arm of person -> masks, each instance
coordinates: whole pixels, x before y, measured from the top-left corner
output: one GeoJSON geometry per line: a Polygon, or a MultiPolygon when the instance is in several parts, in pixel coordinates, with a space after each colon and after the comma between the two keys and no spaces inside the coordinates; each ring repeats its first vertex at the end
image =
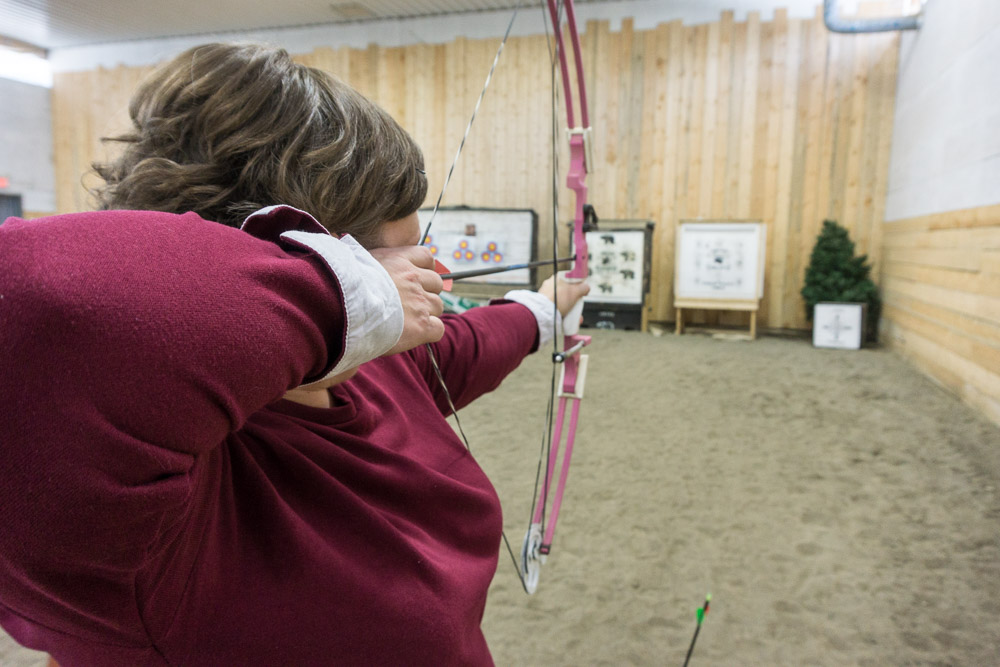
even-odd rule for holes
{"type": "MultiPolygon", "coordinates": [[[[401,301],[404,324],[403,331],[395,345],[383,356],[388,356],[409,350],[419,345],[439,340],[444,335],[444,326],[440,318],[443,311],[443,303],[439,295],[443,284],[439,275],[433,270],[434,262],[433,257],[427,248],[416,246],[381,248],[372,251],[372,255],[383,267],[392,279],[401,301]]],[[[313,407],[330,408],[329,388],[353,377],[359,366],[347,367],[343,370],[330,373],[322,379],[291,389],[284,394],[285,399],[313,407]]]]}
{"type": "MultiPolygon", "coordinates": [[[[446,331],[441,341],[431,346],[437,359],[447,388],[456,407],[460,409],[480,396],[497,388],[506,376],[515,369],[527,355],[545,346],[561,329],[561,320],[590,289],[589,285],[548,278],[537,291],[515,290],[486,307],[471,309],[461,315],[445,315],[446,331]],[[559,317],[555,313],[554,302],[558,304],[559,317]]],[[[425,376],[443,415],[450,412],[447,399],[424,348],[416,348],[413,353],[423,367],[425,376]]]]}
{"type": "Polygon", "coordinates": [[[133,608],[135,576],[153,549],[189,511],[194,485],[211,482],[224,460],[213,455],[229,433],[242,427],[249,415],[298,384],[321,380],[386,352],[404,340],[416,345],[440,335],[425,324],[409,330],[392,273],[407,274],[406,266],[385,268],[363,250],[315,229],[301,229],[284,218],[289,212],[271,211],[254,220],[254,235],[188,215],[108,211],[28,221],[12,220],[0,226],[0,454],[0,503],[5,523],[0,538],[0,621],[29,637],[33,627],[42,626],[79,637],[85,643],[108,642],[141,647],[148,641],[133,608]]]}
{"type": "MultiPolygon", "coordinates": [[[[0,227],[0,242],[7,265],[0,280],[3,348],[13,351],[3,369],[2,396],[9,431],[29,439],[36,437],[40,409],[58,409],[69,432],[85,437],[98,423],[145,443],[187,453],[203,452],[243,425],[247,417],[291,387],[347,369],[383,353],[399,341],[404,325],[399,297],[387,272],[364,251],[328,236],[293,229],[279,234],[275,242],[187,215],[110,211],[12,223],[0,227]]],[[[271,229],[285,227],[272,213],[271,229]]]]}

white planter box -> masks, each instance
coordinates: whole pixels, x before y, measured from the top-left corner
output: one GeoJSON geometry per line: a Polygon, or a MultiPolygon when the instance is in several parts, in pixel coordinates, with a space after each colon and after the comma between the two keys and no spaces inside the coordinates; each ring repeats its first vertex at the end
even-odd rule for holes
{"type": "Polygon", "coordinates": [[[813,343],[815,347],[845,349],[860,349],[864,338],[864,327],[867,304],[859,303],[819,303],[814,306],[813,329],[813,343]]]}

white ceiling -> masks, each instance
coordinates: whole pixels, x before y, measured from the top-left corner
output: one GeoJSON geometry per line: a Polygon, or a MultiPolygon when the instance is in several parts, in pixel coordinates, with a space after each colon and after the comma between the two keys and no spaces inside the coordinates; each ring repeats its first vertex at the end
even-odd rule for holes
{"type": "MultiPolygon", "coordinates": [[[[270,0],[87,0],[0,0],[0,43],[31,45],[45,50],[105,43],[223,32],[340,23],[363,20],[427,16],[514,8],[519,0],[293,0],[289,2],[270,0]]],[[[596,0],[577,0],[578,5],[596,0]]],[[[530,0],[524,0],[523,5],[535,4],[530,0]]]]}

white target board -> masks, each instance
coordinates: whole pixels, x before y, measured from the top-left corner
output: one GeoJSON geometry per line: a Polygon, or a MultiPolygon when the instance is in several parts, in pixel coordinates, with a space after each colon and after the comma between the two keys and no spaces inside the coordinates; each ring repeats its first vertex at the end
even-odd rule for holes
{"type": "Polygon", "coordinates": [[[832,303],[824,302],[815,304],[814,311],[813,343],[815,347],[846,349],[860,349],[863,338],[865,304],[855,303],[832,303]]]}
{"type": "Polygon", "coordinates": [[[743,222],[693,222],[679,224],[677,236],[675,272],[675,298],[681,300],[751,301],[761,299],[763,295],[766,242],[766,228],[763,223],[743,222]]]}
{"type": "MultiPolygon", "coordinates": [[[[425,244],[435,257],[452,272],[457,272],[531,262],[534,258],[537,216],[533,210],[454,208],[438,209],[425,244]]],[[[531,269],[518,269],[507,272],[465,279],[469,282],[530,286],[534,280],[531,269]]],[[[418,213],[422,232],[431,218],[432,209],[420,209],[418,213]]]]}
{"type": "Polygon", "coordinates": [[[645,275],[646,231],[642,229],[637,230],[591,231],[586,234],[589,251],[588,260],[590,292],[583,300],[588,303],[642,304],[645,275]]]}

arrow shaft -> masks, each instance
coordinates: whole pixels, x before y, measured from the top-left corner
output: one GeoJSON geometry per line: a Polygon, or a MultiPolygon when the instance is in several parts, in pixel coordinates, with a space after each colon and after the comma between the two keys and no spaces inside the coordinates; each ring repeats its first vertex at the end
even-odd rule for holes
{"type": "Polygon", "coordinates": [[[441,274],[442,280],[460,280],[466,278],[495,274],[504,272],[570,262],[574,261],[575,257],[570,257],[553,260],[542,260],[519,264],[509,265],[441,274]]]}
{"type": "Polygon", "coordinates": [[[700,631],[701,625],[699,624],[696,628],[693,638],[688,650],[684,663],[683,662],[684,667],[687,667],[695,645],[698,635],[700,631]]]}
{"type": "Polygon", "coordinates": [[[704,618],[708,614],[711,598],[711,594],[708,594],[703,607],[697,610],[697,626],[682,667],[687,667],[702,625],[704,618]]]}

